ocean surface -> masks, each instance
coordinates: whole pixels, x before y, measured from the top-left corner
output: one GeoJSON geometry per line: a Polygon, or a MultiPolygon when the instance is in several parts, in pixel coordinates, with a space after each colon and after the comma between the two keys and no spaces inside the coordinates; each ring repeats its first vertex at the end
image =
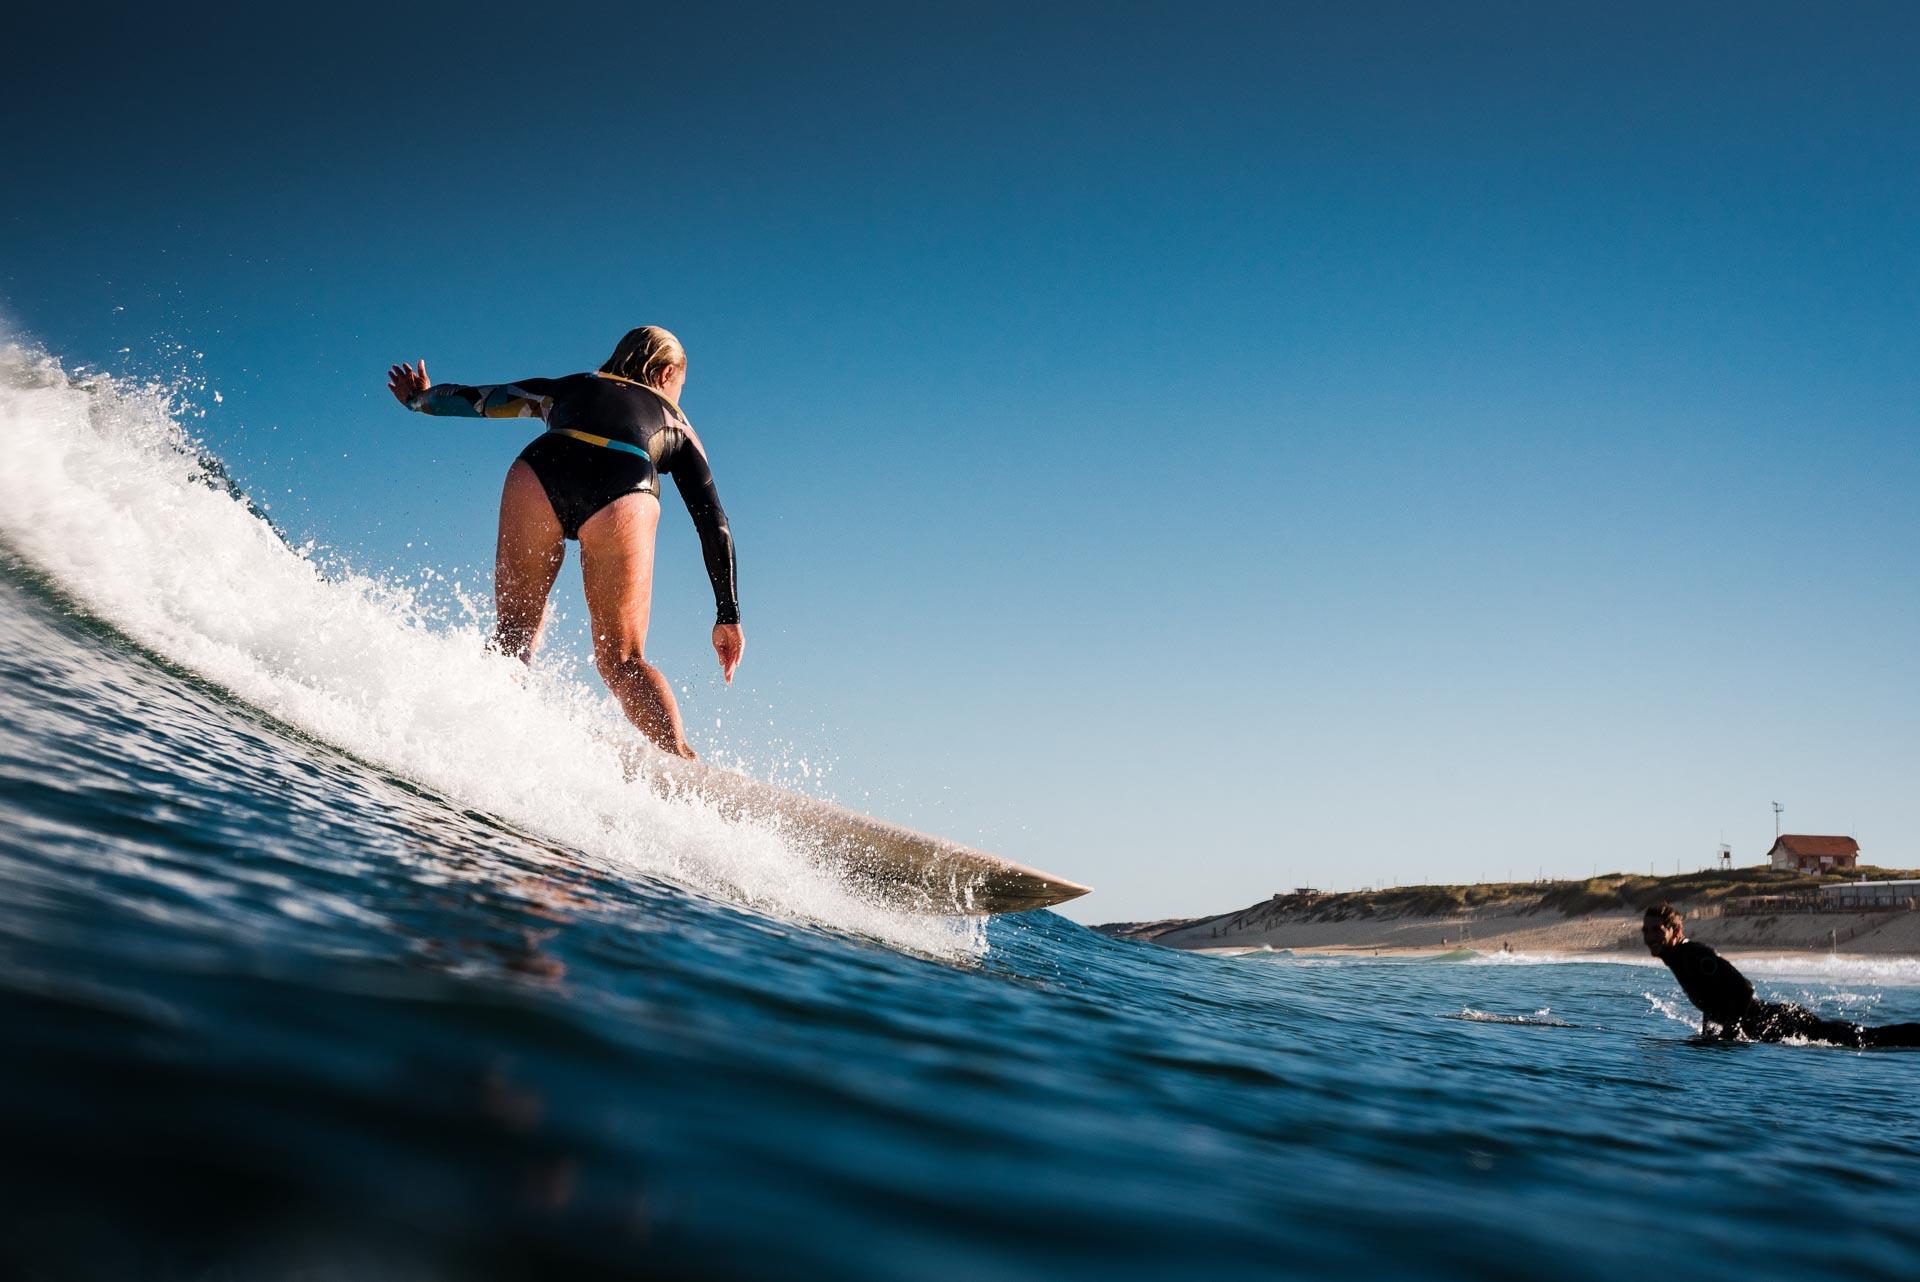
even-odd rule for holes
{"type": "MultiPolygon", "coordinates": [[[[1618,1278],[1673,1269],[1690,1278],[1920,1277],[1920,1053],[1700,1044],[1672,979],[1645,958],[1563,964],[1523,957],[1441,961],[1195,956],[1107,938],[1044,911],[981,923],[916,917],[865,901],[779,834],[662,799],[629,776],[626,730],[597,688],[485,655],[478,624],[282,540],[187,433],[170,389],[69,374],[42,353],[0,352],[0,1279],[900,1278],[1618,1278]]],[[[1920,965],[1809,957],[1749,966],[1764,992],[1867,1020],[1920,1019],[1920,965]]],[[[1098,863],[1022,854],[1098,884],[1098,863]]]]}

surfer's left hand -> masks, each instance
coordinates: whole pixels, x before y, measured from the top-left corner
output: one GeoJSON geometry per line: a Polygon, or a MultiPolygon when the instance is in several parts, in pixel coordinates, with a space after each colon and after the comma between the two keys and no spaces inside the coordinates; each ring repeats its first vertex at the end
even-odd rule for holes
{"type": "Polygon", "coordinates": [[[744,636],[740,624],[715,624],[712,633],[712,643],[720,664],[725,681],[730,683],[740,662],[744,648],[744,636]]]}

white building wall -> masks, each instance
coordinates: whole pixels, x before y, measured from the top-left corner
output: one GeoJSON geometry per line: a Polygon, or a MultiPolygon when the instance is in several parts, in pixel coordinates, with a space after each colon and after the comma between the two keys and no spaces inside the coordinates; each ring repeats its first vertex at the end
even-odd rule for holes
{"type": "MultiPolygon", "coordinates": [[[[1861,856],[1856,854],[1852,856],[1822,856],[1812,857],[1806,861],[1808,867],[1815,869],[1830,870],[1836,868],[1844,869],[1850,866],[1848,859],[1857,862],[1861,856]]],[[[1777,870],[1796,870],[1802,866],[1802,860],[1782,848],[1776,847],[1771,856],[1770,868],[1777,870]]]]}

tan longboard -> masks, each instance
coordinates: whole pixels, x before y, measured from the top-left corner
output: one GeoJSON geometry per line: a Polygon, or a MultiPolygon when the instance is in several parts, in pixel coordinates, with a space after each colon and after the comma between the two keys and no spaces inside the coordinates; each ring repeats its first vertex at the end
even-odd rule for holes
{"type": "Polygon", "coordinates": [[[1091,888],[941,838],[930,836],[706,764],[649,752],[644,770],[654,787],[666,795],[685,793],[702,798],[730,819],[754,819],[775,823],[783,834],[798,838],[823,866],[864,885],[892,903],[939,915],[982,915],[1017,912],[1059,904],[1088,893],[1091,888]]]}

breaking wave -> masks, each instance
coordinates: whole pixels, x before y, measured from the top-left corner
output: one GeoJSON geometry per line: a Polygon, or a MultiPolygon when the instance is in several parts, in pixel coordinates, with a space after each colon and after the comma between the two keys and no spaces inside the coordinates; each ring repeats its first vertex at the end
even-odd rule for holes
{"type": "Polygon", "coordinates": [[[171,386],[71,373],[45,352],[14,345],[0,348],[0,485],[6,493],[0,539],[72,601],[111,624],[133,642],[290,726],[456,802],[479,809],[624,874],[661,877],[752,909],[869,936],[912,951],[955,958],[977,955],[985,945],[978,923],[918,916],[879,904],[815,865],[770,826],[722,818],[696,799],[663,799],[630,774],[634,734],[604,692],[576,681],[565,664],[533,669],[486,650],[485,605],[467,600],[464,617],[450,617],[424,600],[419,588],[346,567],[317,546],[291,547],[183,424],[184,408],[171,386]]]}

